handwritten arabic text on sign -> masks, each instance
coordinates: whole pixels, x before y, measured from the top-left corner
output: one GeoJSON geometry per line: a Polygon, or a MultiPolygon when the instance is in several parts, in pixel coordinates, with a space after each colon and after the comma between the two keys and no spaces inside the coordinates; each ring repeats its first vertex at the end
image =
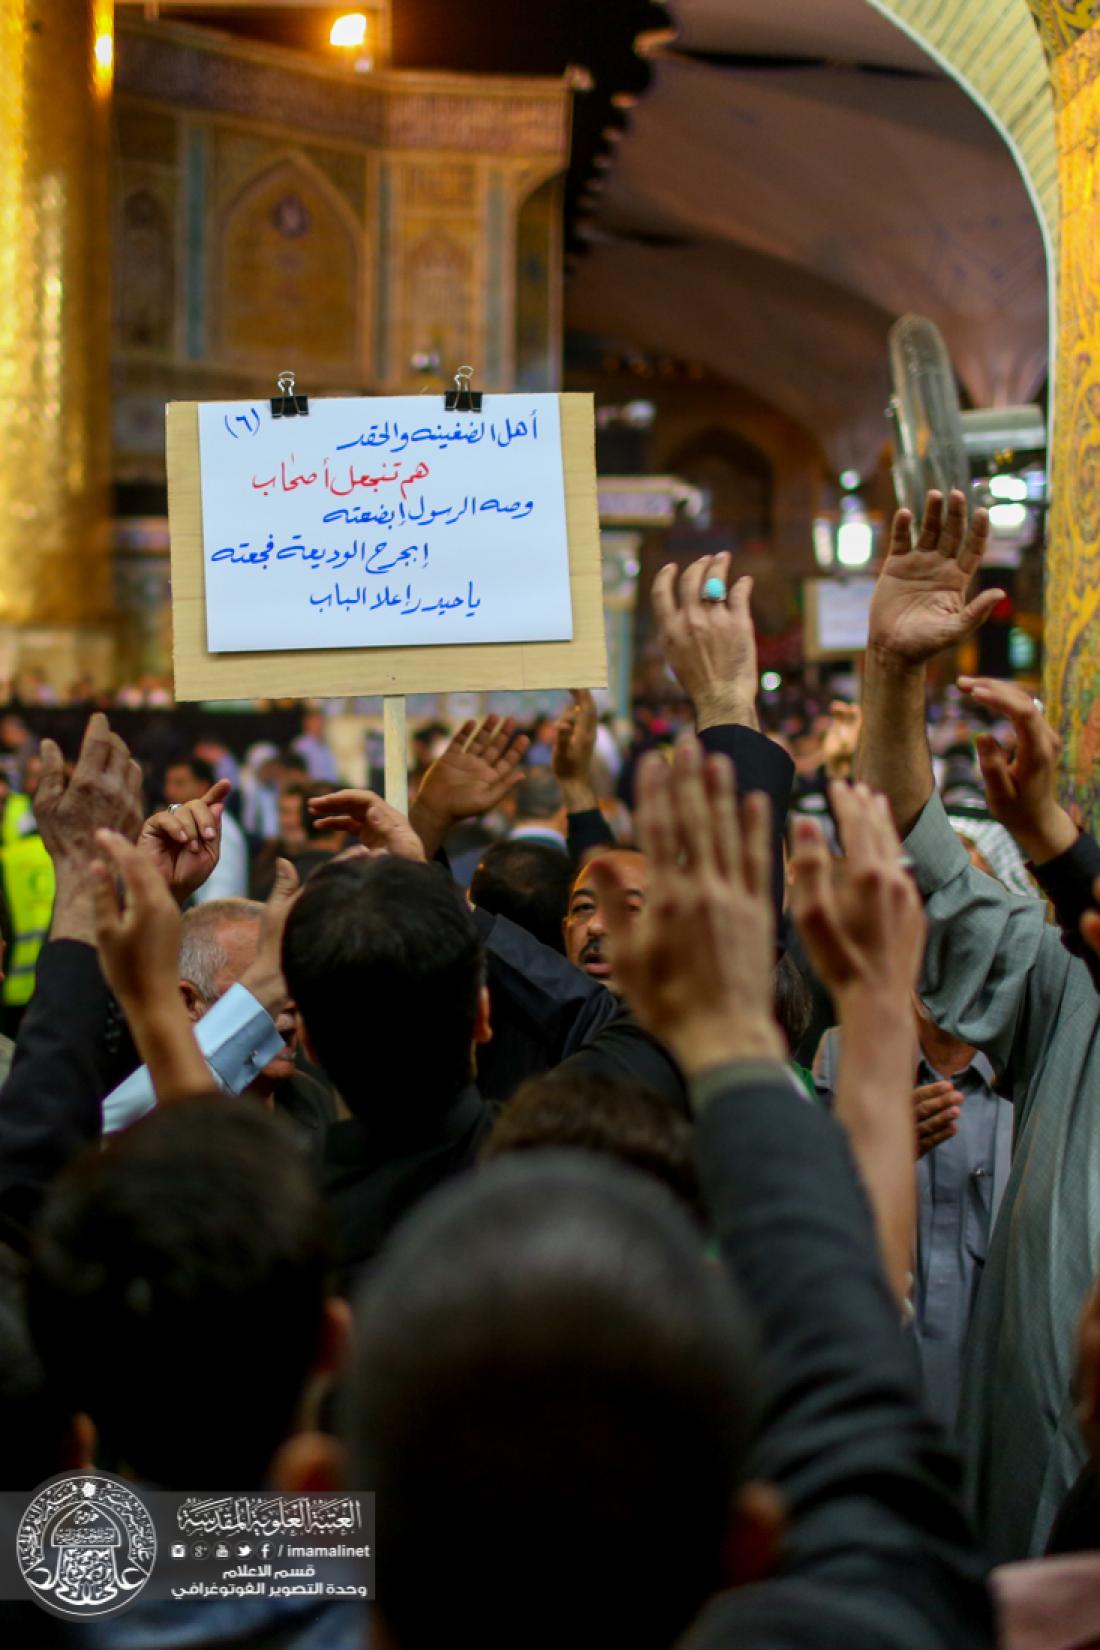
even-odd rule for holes
{"type": "Polygon", "coordinates": [[[568,640],[573,634],[558,398],[550,395],[486,396],[482,415],[445,413],[441,397],[312,400],[306,417],[273,420],[268,403],[205,403],[199,409],[207,646],[214,652],[568,640]]]}

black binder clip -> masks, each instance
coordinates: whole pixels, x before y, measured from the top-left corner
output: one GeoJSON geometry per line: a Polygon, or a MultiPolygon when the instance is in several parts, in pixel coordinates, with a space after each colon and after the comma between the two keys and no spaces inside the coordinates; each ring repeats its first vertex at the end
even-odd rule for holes
{"type": "Polygon", "coordinates": [[[286,371],[278,374],[277,385],[281,395],[271,398],[270,404],[272,417],[277,418],[300,416],[307,416],[309,411],[308,397],[294,393],[295,376],[293,372],[286,371]]]}
{"type": "Polygon", "coordinates": [[[461,412],[480,413],[482,409],[482,391],[471,391],[470,384],[474,370],[472,366],[464,365],[459,367],[454,376],[456,388],[445,392],[445,410],[452,412],[461,412]]]}

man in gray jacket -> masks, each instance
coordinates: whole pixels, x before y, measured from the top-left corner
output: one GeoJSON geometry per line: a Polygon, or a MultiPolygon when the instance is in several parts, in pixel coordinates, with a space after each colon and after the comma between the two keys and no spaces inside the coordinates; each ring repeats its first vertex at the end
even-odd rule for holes
{"type": "MultiPolygon", "coordinates": [[[[1100,1250],[1100,1002],[1085,963],[1067,954],[1040,901],[1018,897],[973,868],[935,793],[926,729],[925,674],[928,660],[975,632],[1004,593],[989,589],[966,601],[990,532],[984,510],[968,525],[965,497],[932,494],[915,545],[909,512],[900,511],[872,605],[864,691],[864,735],[859,775],[888,796],[925,901],[930,932],[920,993],[937,1024],[987,1056],[1016,1109],[1015,1158],[976,1301],[963,1376],[959,1429],[972,1503],[991,1555],[1002,1562],[1042,1551],[1059,1503],[1079,1473],[1085,1453],[1074,1419],[1073,1335],[1100,1250]]],[[[1054,800],[1050,771],[1021,772],[1013,835],[1038,869],[1071,848],[1077,830],[1054,800]]]]}

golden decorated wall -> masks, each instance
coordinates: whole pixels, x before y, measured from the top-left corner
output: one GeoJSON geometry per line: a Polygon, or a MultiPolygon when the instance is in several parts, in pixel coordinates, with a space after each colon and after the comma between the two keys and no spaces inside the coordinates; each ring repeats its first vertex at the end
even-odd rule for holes
{"type": "Polygon", "coordinates": [[[15,669],[44,666],[70,675],[109,664],[109,534],[108,507],[109,412],[107,178],[107,114],[110,79],[110,8],[85,0],[5,0],[0,10],[0,53],[4,90],[0,113],[0,396],[4,411],[4,437],[0,453],[0,679],[9,679],[15,669]]]}
{"type": "Polygon", "coordinates": [[[1100,121],[1100,37],[1096,6],[1030,0],[1048,56],[1056,106],[1061,204],[1055,416],[1051,468],[1052,499],[1045,572],[1045,695],[1049,713],[1063,734],[1066,792],[1084,823],[1100,823],[1100,391],[1100,180],[1097,175],[1096,155],[1100,121]]]}

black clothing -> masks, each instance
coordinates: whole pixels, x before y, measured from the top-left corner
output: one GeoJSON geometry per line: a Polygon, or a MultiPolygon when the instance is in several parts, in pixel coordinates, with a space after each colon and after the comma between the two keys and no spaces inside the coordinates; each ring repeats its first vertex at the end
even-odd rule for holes
{"type": "Polygon", "coordinates": [[[274,1109],[290,1120],[292,1131],[307,1158],[319,1165],[323,1159],[327,1130],[341,1118],[340,1107],[335,1092],[316,1068],[302,1069],[303,1062],[296,1060],[295,1074],[275,1087],[273,1095],[274,1109]]]}
{"type": "Polygon", "coordinates": [[[728,1068],[696,1123],[696,1150],[704,1198],[724,1259],[760,1325],[770,1404],[750,1472],[778,1487],[791,1520],[782,1569],[773,1579],[723,1594],[709,1606],[683,1642],[693,1650],[977,1650],[994,1645],[993,1617],[980,1558],[958,1501],[956,1464],[937,1427],[922,1414],[919,1381],[897,1308],[879,1262],[872,1219],[841,1129],[792,1091],[777,1068],[728,1068]]]}
{"type": "Polygon", "coordinates": [[[1047,1555],[1060,1555],[1100,1549],[1100,1473],[1090,1460],[1063,1502],[1053,1525],[1046,1550],[1047,1555]]]}
{"type": "MultiPolygon", "coordinates": [[[[374,1119],[337,1122],[327,1132],[319,1181],[335,1227],[341,1265],[352,1271],[374,1258],[403,1214],[441,1183],[474,1166],[500,1107],[471,1084],[441,1107],[437,1097],[416,1093],[413,1065],[406,1094],[392,1113],[393,1098],[388,1096],[374,1119]]],[[[645,1084],[682,1110],[688,1109],[683,1079],[671,1058],[604,988],[596,985],[604,1000],[598,1007],[603,1014],[608,1003],[612,1014],[568,1058],[549,1061],[540,1069],[607,1071],[645,1084]]],[[[533,974],[543,952],[568,970],[572,967],[512,923],[506,926],[530,948],[533,974]]],[[[563,1021],[558,1048],[575,1044],[578,1024],[563,1021]]]]}
{"type": "Polygon", "coordinates": [[[52,1179],[86,1145],[100,1137],[102,1101],[114,1080],[114,1052],[118,1030],[113,1000],[101,973],[95,948],[76,940],[49,940],[39,955],[35,990],[24,1016],[8,1079],[0,1091],[0,1236],[17,1247],[25,1247],[26,1235],[52,1179]]]}
{"type": "Polygon", "coordinates": [[[492,1127],[494,1112],[472,1085],[461,1091],[441,1109],[435,1099],[415,1094],[415,1073],[410,1073],[409,1093],[402,1100],[398,1117],[386,1117],[378,1127],[355,1118],[335,1123],[327,1131],[320,1174],[322,1192],[334,1226],[341,1265],[353,1269],[376,1256],[388,1235],[407,1211],[441,1183],[474,1166],[479,1151],[492,1127]]]}
{"type": "Polygon", "coordinates": [[[478,1050],[477,1071],[478,1088],[487,1099],[507,1100],[526,1078],[542,1074],[579,1049],[616,1014],[619,1005],[607,989],[515,923],[475,908],[473,915],[486,947],[492,1040],[478,1050]]]}
{"type": "Polygon", "coordinates": [[[567,851],[574,865],[580,866],[584,858],[590,851],[616,847],[614,834],[601,811],[595,808],[570,812],[567,816],[567,851]]]}
{"type": "Polygon", "coordinates": [[[1098,908],[1092,892],[1093,883],[1100,874],[1100,845],[1088,832],[1082,832],[1073,846],[1061,855],[1041,866],[1029,865],[1030,870],[1054,908],[1056,919],[1062,932],[1062,943],[1070,953],[1086,962],[1096,988],[1100,991],[1100,958],[1085,942],[1080,931],[1080,919],[1087,912],[1098,908]]]}
{"type": "Polygon", "coordinates": [[[682,1112],[688,1110],[686,1093],[680,1071],[666,1050],[638,1025],[626,1007],[608,989],[514,923],[475,909],[474,916],[486,942],[493,1039],[478,1051],[478,1086],[484,1096],[503,1101],[509,1098],[523,1080],[555,1068],[608,1072],[647,1085],[682,1112]]]}

